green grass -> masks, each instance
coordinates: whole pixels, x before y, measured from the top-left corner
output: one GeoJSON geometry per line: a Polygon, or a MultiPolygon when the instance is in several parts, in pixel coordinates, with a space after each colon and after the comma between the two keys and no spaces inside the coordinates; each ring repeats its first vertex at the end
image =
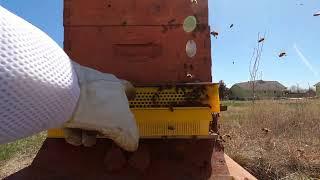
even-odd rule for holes
{"type": "Polygon", "coordinates": [[[11,143],[0,145],[0,167],[1,169],[1,164],[13,157],[20,154],[33,154],[37,152],[41,146],[43,142],[46,137],[46,134],[44,133],[40,133],[40,134],[13,142],[11,143]]]}

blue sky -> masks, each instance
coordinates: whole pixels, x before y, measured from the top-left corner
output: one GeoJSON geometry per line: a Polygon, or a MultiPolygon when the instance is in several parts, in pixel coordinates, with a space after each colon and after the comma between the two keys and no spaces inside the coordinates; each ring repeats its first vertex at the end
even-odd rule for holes
{"type": "MultiPolygon", "coordinates": [[[[212,29],[219,32],[218,39],[212,38],[213,80],[215,81],[224,80],[229,87],[234,83],[249,80],[249,72],[248,68],[253,49],[256,45],[258,32],[262,33],[267,32],[267,34],[262,56],[260,70],[263,80],[277,80],[289,87],[298,83],[301,87],[308,87],[308,82],[311,86],[320,81],[320,17],[314,17],[313,14],[320,10],[320,1],[314,0],[244,0],[240,1],[234,0],[209,0],[210,24],[212,29]],[[278,55],[281,51],[285,51],[289,56],[279,59],[278,55]],[[229,28],[230,24],[234,24],[233,28],[229,28]]],[[[11,11],[27,20],[47,33],[62,46],[63,40],[62,11],[62,0],[30,0],[26,1],[18,0],[0,0],[0,4],[11,11]]]]}

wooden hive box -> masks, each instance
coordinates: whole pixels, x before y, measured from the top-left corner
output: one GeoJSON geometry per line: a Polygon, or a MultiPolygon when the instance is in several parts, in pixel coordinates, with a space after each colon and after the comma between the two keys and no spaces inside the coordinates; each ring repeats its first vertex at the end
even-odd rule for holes
{"type": "Polygon", "coordinates": [[[80,64],[95,68],[103,72],[115,74],[117,77],[129,80],[136,84],[154,84],[171,83],[194,82],[211,82],[211,54],[210,31],[208,24],[208,5],[207,0],[198,0],[197,4],[193,3],[189,0],[96,0],[89,1],[82,0],[64,0],[64,15],[65,37],[64,46],[65,50],[72,59],[80,64]],[[185,18],[191,15],[195,16],[199,24],[194,32],[190,33],[184,32],[182,25],[185,18]],[[197,53],[195,57],[191,58],[186,55],[186,44],[189,40],[194,40],[197,45],[197,53]]]}
{"type": "Polygon", "coordinates": [[[89,0],[64,0],[64,24],[67,26],[109,26],[126,24],[127,25],[147,25],[145,26],[155,25],[178,24],[182,24],[186,17],[192,15],[196,15],[200,24],[208,24],[208,0],[197,0],[197,5],[190,0],[89,0]]]}

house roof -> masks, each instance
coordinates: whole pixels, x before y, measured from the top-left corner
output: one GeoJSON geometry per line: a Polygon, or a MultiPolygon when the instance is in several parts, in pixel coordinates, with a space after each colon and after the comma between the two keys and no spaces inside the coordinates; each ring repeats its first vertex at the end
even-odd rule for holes
{"type": "MultiPolygon", "coordinates": [[[[256,81],[255,82],[255,89],[258,90],[266,90],[279,91],[283,91],[287,89],[286,87],[277,81],[268,81],[258,80],[256,81]]],[[[252,89],[252,85],[251,81],[247,81],[249,82],[243,82],[235,84],[234,86],[237,86],[243,89],[249,90],[252,89]]]]}
{"type": "Polygon", "coordinates": [[[320,82],[318,82],[318,83],[313,86],[320,86],[320,82]]]}

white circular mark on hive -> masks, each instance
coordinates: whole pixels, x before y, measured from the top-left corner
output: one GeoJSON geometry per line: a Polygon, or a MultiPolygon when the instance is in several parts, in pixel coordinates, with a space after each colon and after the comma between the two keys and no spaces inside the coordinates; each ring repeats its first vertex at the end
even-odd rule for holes
{"type": "Polygon", "coordinates": [[[197,46],[195,41],[193,40],[188,40],[187,44],[186,45],[186,53],[188,57],[192,58],[196,55],[197,51],[197,46]]]}

